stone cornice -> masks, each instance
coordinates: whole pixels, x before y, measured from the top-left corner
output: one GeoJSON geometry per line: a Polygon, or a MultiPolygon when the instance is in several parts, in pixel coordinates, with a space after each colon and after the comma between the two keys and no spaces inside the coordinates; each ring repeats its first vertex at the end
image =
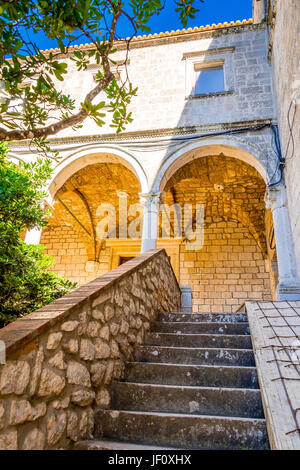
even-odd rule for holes
{"type": "MultiPolygon", "coordinates": [[[[237,34],[249,31],[262,30],[266,28],[266,24],[245,24],[247,25],[232,26],[224,27],[217,29],[206,30],[194,32],[187,32],[183,34],[173,35],[161,37],[157,37],[149,39],[139,39],[138,41],[134,41],[130,43],[130,49],[162,45],[174,43],[192,41],[202,39],[210,38],[214,38],[223,35],[233,34],[237,34]]],[[[120,43],[116,44],[117,50],[123,50],[127,48],[126,43],[120,43]]]]}
{"type": "MultiPolygon", "coordinates": [[[[250,31],[262,30],[266,28],[266,24],[253,24],[251,20],[243,22],[239,21],[230,23],[225,23],[218,25],[203,26],[194,28],[190,28],[186,30],[181,30],[162,33],[158,33],[142,36],[135,37],[131,39],[129,48],[132,49],[155,46],[174,43],[192,41],[202,39],[218,37],[218,36],[232,34],[237,34],[250,31]]],[[[73,51],[80,50],[90,50],[94,48],[94,44],[84,44],[76,46],[71,46],[67,54],[68,56],[72,55],[73,51]]],[[[128,47],[128,41],[125,40],[115,41],[115,46],[118,51],[126,50],[128,47]]],[[[66,56],[61,54],[59,49],[51,49],[43,51],[46,55],[50,52],[57,54],[57,58],[66,56]]]]}
{"type": "MultiPolygon", "coordinates": [[[[268,119],[251,121],[245,121],[199,126],[145,130],[131,132],[119,134],[114,133],[108,134],[103,134],[84,136],[79,135],[77,136],[49,139],[51,147],[66,146],[82,144],[83,145],[92,143],[115,144],[121,144],[124,142],[131,142],[144,141],[146,144],[148,140],[163,138],[170,141],[174,136],[181,137],[198,134],[208,134],[218,132],[223,132],[229,130],[249,127],[252,128],[266,124],[277,124],[277,120],[272,118],[268,119]]],[[[29,148],[29,142],[17,141],[10,144],[9,148],[13,151],[21,151],[33,153],[29,148]]]]}

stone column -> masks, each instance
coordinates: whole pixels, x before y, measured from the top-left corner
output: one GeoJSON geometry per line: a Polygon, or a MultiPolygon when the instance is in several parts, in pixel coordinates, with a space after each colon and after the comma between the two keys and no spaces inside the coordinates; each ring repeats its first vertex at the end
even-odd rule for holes
{"type": "Polygon", "coordinates": [[[285,187],[283,184],[267,191],[266,196],[266,207],[272,211],[275,238],[279,277],[279,282],[276,291],[277,300],[300,300],[300,284],[297,273],[293,242],[290,222],[287,204],[286,191],[285,187]]]}
{"type": "Polygon", "coordinates": [[[142,239],[141,254],[149,250],[157,248],[156,247],[158,231],[158,219],[159,211],[160,193],[149,193],[145,194],[140,194],[140,202],[144,209],[143,214],[143,226],[142,239]]]}
{"type": "Polygon", "coordinates": [[[34,228],[35,229],[28,230],[26,231],[25,238],[25,243],[28,244],[36,245],[40,244],[42,229],[34,228]]]}

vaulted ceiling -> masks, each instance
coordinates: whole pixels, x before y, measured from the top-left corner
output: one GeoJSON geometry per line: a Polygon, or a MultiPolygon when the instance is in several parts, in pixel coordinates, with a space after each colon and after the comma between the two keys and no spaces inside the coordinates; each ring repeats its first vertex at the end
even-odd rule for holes
{"type": "Polygon", "coordinates": [[[163,197],[164,202],[169,205],[176,203],[182,207],[186,204],[204,204],[205,225],[207,226],[219,219],[240,221],[248,229],[252,236],[256,239],[262,250],[266,252],[265,223],[265,205],[264,201],[265,183],[256,169],[240,160],[226,156],[222,155],[204,157],[193,160],[177,170],[166,184],[163,197]]]}

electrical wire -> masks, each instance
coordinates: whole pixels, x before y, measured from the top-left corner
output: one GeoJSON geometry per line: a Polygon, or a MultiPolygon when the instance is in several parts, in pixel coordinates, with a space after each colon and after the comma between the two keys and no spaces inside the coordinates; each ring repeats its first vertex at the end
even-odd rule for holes
{"type": "MultiPolygon", "coordinates": [[[[275,175],[279,167],[280,168],[281,174],[281,178],[276,182],[268,185],[269,188],[275,186],[281,182],[286,161],[292,159],[294,155],[295,145],[293,133],[293,129],[295,121],[297,106],[297,102],[294,101],[298,93],[300,93],[300,89],[297,89],[292,98],[289,107],[287,115],[287,120],[290,134],[286,149],[285,156],[283,157],[280,150],[280,161],[274,174],[271,180],[275,175]],[[292,124],[290,120],[290,115],[293,103],[295,104],[295,110],[292,122],[292,124]],[[292,154],[289,158],[287,156],[290,144],[292,140],[292,154]]],[[[276,133],[277,137],[275,138],[275,142],[278,147],[280,147],[279,139],[279,135],[277,125],[276,127],[276,133]]]]}
{"type": "Polygon", "coordinates": [[[269,188],[276,186],[281,183],[283,175],[283,169],[285,164],[285,160],[282,155],[281,149],[280,142],[278,127],[273,125],[271,125],[273,132],[274,140],[278,158],[278,163],[276,168],[275,171],[270,179],[270,181],[267,186],[269,188]],[[275,182],[271,183],[274,177],[278,170],[280,170],[280,175],[279,179],[275,182]]]}
{"type": "Polygon", "coordinates": [[[292,159],[294,155],[295,145],[293,133],[293,129],[296,115],[296,110],[297,106],[295,104],[295,108],[292,123],[291,123],[290,119],[290,115],[293,103],[293,99],[290,104],[287,116],[288,125],[290,134],[289,137],[286,150],[286,160],[290,160],[292,159]],[[292,153],[290,157],[287,157],[290,144],[291,141],[292,143],[292,153]]]}
{"type": "MultiPolygon", "coordinates": [[[[169,148],[174,147],[178,145],[178,143],[184,143],[195,140],[206,138],[216,137],[230,135],[237,135],[242,134],[248,132],[255,132],[263,130],[267,128],[271,129],[273,133],[272,146],[275,145],[275,149],[273,149],[277,156],[278,162],[275,170],[266,187],[272,187],[278,185],[282,180],[282,171],[284,164],[284,160],[282,157],[278,128],[275,124],[267,123],[259,126],[251,126],[210,133],[200,134],[196,134],[191,136],[181,137],[173,137],[170,143],[170,139],[164,138],[148,141],[146,143],[152,143],[157,144],[161,143],[161,145],[155,145],[148,148],[142,149],[140,147],[139,151],[145,151],[162,150],[167,147],[169,148]],[[273,183],[272,181],[278,171],[280,168],[280,176],[279,180],[273,183]]],[[[267,156],[267,162],[269,159],[267,154],[267,156]]],[[[130,147],[135,147],[134,144],[130,147]]]]}

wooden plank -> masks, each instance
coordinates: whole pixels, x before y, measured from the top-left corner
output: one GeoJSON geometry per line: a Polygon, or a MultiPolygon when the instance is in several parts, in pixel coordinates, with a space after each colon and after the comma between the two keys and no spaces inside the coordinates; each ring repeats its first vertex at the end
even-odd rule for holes
{"type": "Polygon", "coordinates": [[[300,432],[293,432],[300,424],[300,302],[288,302],[246,302],[246,308],[248,316],[258,374],[271,448],[275,450],[300,450],[300,432]]]}

